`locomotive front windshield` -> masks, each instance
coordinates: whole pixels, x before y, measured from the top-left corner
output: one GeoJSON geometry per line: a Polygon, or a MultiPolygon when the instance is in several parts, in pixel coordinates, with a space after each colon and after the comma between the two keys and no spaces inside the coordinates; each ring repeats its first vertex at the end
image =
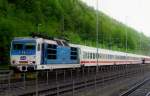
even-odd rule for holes
{"type": "Polygon", "coordinates": [[[31,41],[28,40],[24,41],[19,40],[21,41],[17,40],[19,41],[14,41],[12,42],[11,55],[35,55],[36,53],[36,42],[32,40],[33,41],[29,40],[31,41]]]}
{"type": "Polygon", "coordinates": [[[17,43],[14,43],[13,46],[13,50],[35,50],[35,48],[36,44],[34,43],[25,43],[21,44],[17,43]]]}
{"type": "Polygon", "coordinates": [[[25,44],[25,49],[28,50],[35,50],[35,44],[33,43],[27,43],[29,44],[25,44]]]}
{"type": "Polygon", "coordinates": [[[13,44],[13,50],[23,50],[23,44],[13,44]]]}

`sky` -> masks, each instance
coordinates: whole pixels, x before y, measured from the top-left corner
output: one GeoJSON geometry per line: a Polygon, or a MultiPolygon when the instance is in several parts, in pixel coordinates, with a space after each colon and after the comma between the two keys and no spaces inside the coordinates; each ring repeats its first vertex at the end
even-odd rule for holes
{"type": "Polygon", "coordinates": [[[96,8],[97,5],[99,10],[111,17],[131,27],[140,32],[143,32],[145,35],[150,37],[150,0],[98,0],[98,5],[97,3],[97,0],[81,0],[86,3],[87,3],[87,5],[91,6],[95,8],[96,8]]]}

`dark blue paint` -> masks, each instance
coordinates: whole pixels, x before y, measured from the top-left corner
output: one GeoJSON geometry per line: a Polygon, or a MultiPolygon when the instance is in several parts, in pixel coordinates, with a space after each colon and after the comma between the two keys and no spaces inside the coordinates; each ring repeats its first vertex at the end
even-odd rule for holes
{"type": "Polygon", "coordinates": [[[18,39],[16,40],[15,40],[11,43],[36,43],[36,40],[32,39],[18,39]]]}

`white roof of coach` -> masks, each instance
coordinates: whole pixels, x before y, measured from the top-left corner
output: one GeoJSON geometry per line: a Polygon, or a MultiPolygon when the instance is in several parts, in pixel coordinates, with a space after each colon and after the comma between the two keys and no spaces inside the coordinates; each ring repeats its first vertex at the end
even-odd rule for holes
{"type": "MultiPolygon", "coordinates": [[[[126,54],[124,52],[114,51],[111,50],[98,48],[98,51],[99,53],[108,54],[108,53],[114,55],[120,55],[124,56],[126,54]]],[[[96,48],[82,45],[70,44],[70,46],[75,47],[81,48],[81,50],[86,51],[92,52],[96,52],[97,51],[96,48]]]]}
{"type": "MultiPolygon", "coordinates": [[[[116,51],[105,49],[98,48],[99,53],[108,54],[108,53],[113,55],[126,56],[132,57],[145,58],[150,58],[149,56],[138,55],[136,54],[128,53],[117,51],[116,51]]],[[[81,48],[81,50],[86,51],[92,52],[96,52],[97,51],[96,48],[82,45],[73,44],[69,44],[70,46],[75,47],[81,48]]]]}

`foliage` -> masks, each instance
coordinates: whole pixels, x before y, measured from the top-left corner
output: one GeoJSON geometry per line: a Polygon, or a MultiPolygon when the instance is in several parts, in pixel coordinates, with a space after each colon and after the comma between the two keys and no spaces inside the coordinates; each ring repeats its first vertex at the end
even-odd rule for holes
{"type": "MultiPolygon", "coordinates": [[[[27,36],[32,32],[37,32],[38,30],[37,26],[39,27],[39,31],[42,32],[49,34],[49,36],[60,37],[64,37],[70,39],[70,42],[78,44],[85,44],[89,46],[96,46],[96,11],[85,4],[79,0],[0,0],[0,34],[1,38],[0,39],[1,43],[0,48],[0,64],[4,63],[4,64],[8,63],[9,59],[9,55],[10,43],[13,38],[19,36],[27,36]],[[41,24],[41,26],[37,25],[41,24]]],[[[99,12],[99,47],[104,48],[110,48],[114,50],[118,50],[125,51],[126,47],[126,31],[128,35],[127,37],[128,51],[131,52],[138,52],[142,54],[145,53],[145,54],[149,54],[150,44],[149,46],[150,39],[142,34],[131,28],[109,17],[103,13],[99,12]],[[142,48],[142,51],[138,51],[141,50],[142,48]]]]}

